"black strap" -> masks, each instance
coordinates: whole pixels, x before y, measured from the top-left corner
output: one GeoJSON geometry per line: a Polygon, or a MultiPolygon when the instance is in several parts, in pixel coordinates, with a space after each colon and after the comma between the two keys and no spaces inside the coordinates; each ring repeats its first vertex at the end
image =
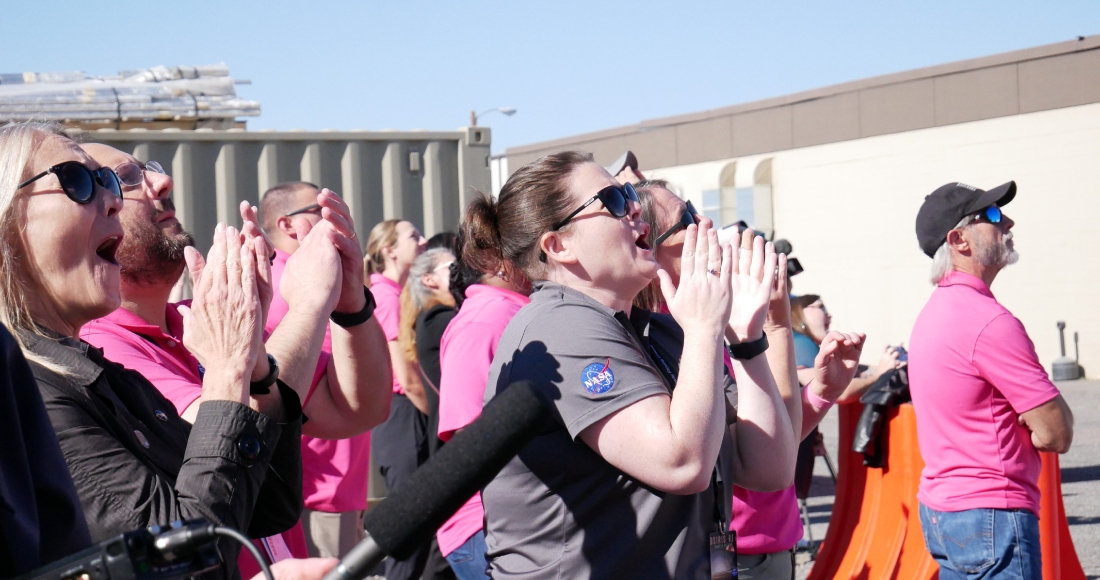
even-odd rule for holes
{"type": "MultiPolygon", "coordinates": [[[[724,483],[720,473],[719,464],[717,459],[712,472],[712,488],[714,492],[714,517],[720,533],[727,533],[728,528],[726,519],[723,515],[723,507],[725,503],[723,496],[724,483]]],[[[668,361],[661,353],[655,342],[647,338],[646,343],[655,360],[660,364],[674,389],[678,378],[677,374],[668,361]]]]}
{"type": "Polygon", "coordinates": [[[356,326],[365,322],[372,317],[375,307],[375,301],[370,289],[364,286],[365,304],[361,311],[354,313],[348,313],[332,312],[329,319],[334,323],[344,328],[350,328],[356,326]]]}
{"type": "Polygon", "coordinates": [[[740,360],[749,360],[765,352],[769,346],[768,340],[766,334],[762,334],[760,338],[751,342],[727,345],[728,352],[732,358],[740,360]]]}

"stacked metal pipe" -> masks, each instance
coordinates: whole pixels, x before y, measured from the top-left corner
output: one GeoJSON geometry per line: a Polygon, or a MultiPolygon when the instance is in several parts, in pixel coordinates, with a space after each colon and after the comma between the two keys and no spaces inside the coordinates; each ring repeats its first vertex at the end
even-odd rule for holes
{"type": "Polygon", "coordinates": [[[242,116],[259,116],[260,103],[237,97],[234,87],[235,83],[224,64],[191,67],[187,66],[173,67],[158,66],[147,69],[124,71],[114,76],[93,76],[81,72],[0,74],[0,122],[36,119],[66,122],[96,122],[232,120],[242,116]]]}

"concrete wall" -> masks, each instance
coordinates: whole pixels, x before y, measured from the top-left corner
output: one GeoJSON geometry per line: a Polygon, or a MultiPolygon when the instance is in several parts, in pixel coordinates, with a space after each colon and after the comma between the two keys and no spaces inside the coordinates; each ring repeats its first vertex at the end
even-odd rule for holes
{"type": "Polygon", "coordinates": [[[1100,375],[1100,229],[1095,221],[1100,214],[1100,104],[1088,104],[754,155],[658,169],[643,165],[647,177],[669,178],[684,196],[699,204],[702,191],[718,189],[722,170],[735,162],[737,186],[751,185],[757,165],[771,158],[775,236],[789,238],[806,271],[794,279],[794,293],[820,293],[833,317],[833,328],[867,332],[869,342],[863,362],[873,364],[884,344],[907,343],[912,324],[933,288],[927,280],[931,261],[918,249],[914,228],[915,215],[925,196],[941,184],[960,180],[986,189],[1014,179],[1020,191],[1005,212],[1017,222],[1014,231],[1021,262],[1002,271],[992,288],[997,298],[1023,321],[1047,370],[1059,354],[1056,321],[1067,321],[1067,353],[1072,356],[1072,331],[1081,332],[1081,362],[1090,376],[1100,375]]]}
{"type": "Polygon", "coordinates": [[[489,151],[492,135],[488,127],[468,127],[453,132],[321,132],[170,131],[92,131],[82,137],[88,142],[102,142],[129,152],[142,161],[158,160],[175,180],[174,198],[181,223],[196,236],[197,246],[204,252],[208,249],[215,225],[220,221],[241,225],[237,207],[243,199],[257,205],[263,192],[280,182],[301,180],[312,182],[340,193],[350,206],[361,238],[365,244],[366,234],[377,222],[392,218],[403,218],[417,225],[426,236],[455,229],[474,190],[490,191],[489,151]]]}

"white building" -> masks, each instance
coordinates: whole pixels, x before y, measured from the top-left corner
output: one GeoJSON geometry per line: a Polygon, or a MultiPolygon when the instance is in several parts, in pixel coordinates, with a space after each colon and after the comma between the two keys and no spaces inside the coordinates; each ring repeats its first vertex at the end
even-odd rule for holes
{"type": "Polygon", "coordinates": [[[1100,371],[1100,208],[1100,35],[1079,40],[857,81],[763,101],[670,118],[506,150],[505,173],[550,152],[566,149],[591,150],[599,163],[608,164],[628,148],[636,153],[646,177],[669,179],[679,193],[721,224],[743,219],[758,229],[790,240],[806,271],[794,279],[796,293],[820,293],[832,314],[834,329],[864,331],[869,335],[863,363],[874,364],[883,345],[906,343],[914,320],[932,290],[928,277],[931,261],[917,248],[914,218],[925,196],[942,184],[959,180],[986,189],[1014,179],[1019,193],[1005,211],[1017,222],[1014,231],[1020,262],[1002,272],[992,287],[996,297],[1023,321],[1047,370],[1060,354],[1056,321],[1067,322],[1067,351],[1073,357],[1073,332],[1080,332],[1080,362],[1093,377],[1100,371]]]}

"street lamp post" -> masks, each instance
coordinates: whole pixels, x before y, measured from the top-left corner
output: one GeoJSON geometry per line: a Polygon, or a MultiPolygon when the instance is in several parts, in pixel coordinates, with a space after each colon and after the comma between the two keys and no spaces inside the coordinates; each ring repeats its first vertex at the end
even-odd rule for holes
{"type": "Polygon", "coordinates": [[[498,111],[507,116],[514,115],[517,111],[517,109],[512,107],[498,107],[494,108],[488,109],[480,113],[477,113],[471,109],[470,114],[470,126],[476,126],[480,117],[489,113],[498,111]]]}

